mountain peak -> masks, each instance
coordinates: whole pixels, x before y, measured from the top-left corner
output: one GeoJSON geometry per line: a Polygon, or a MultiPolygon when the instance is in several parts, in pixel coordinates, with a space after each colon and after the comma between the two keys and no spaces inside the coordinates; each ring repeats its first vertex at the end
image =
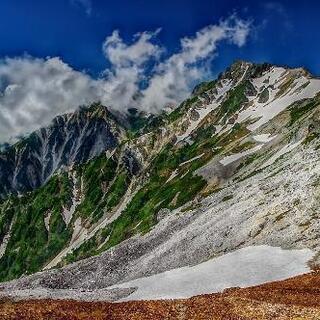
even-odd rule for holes
{"type": "Polygon", "coordinates": [[[117,147],[124,136],[124,130],[115,117],[107,108],[99,103],[95,103],[87,107],[80,107],[77,111],[55,117],[49,126],[40,129],[32,133],[4,151],[0,154],[1,158],[0,165],[0,198],[5,197],[9,194],[14,194],[32,190],[41,186],[56,172],[61,168],[70,166],[75,163],[80,163],[85,162],[105,151],[112,150],[117,147]]]}

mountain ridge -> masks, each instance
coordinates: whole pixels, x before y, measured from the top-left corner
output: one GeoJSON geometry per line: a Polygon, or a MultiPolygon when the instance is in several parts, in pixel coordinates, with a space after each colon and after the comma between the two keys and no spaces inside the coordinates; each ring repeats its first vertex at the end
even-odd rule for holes
{"type": "Polygon", "coordinates": [[[104,151],[111,150],[118,144],[118,139],[124,134],[122,128],[116,124],[116,120],[106,108],[97,104],[93,104],[90,108],[81,109],[73,113],[57,116],[48,127],[39,129],[6,150],[0,153],[0,180],[1,184],[0,193],[0,197],[4,197],[10,193],[15,194],[30,191],[43,185],[52,174],[63,167],[88,160],[104,151]]]}
{"type": "MultiPolygon", "coordinates": [[[[30,191],[43,185],[51,175],[62,167],[70,165],[72,162],[77,163],[84,162],[115,146],[116,142],[111,132],[104,132],[106,140],[110,134],[110,145],[106,142],[101,141],[102,146],[96,146],[98,150],[90,150],[90,146],[85,146],[85,141],[77,144],[84,150],[67,150],[70,146],[70,142],[62,142],[66,137],[54,137],[54,139],[61,139],[58,143],[64,145],[65,149],[61,153],[65,153],[59,163],[52,163],[54,156],[44,155],[42,160],[37,159],[32,153],[38,154],[42,152],[34,149],[38,147],[43,149],[42,143],[54,128],[58,128],[56,134],[58,136],[59,127],[65,125],[74,118],[83,115],[84,117],[89,116],[91,109],[100,108],[102,119],[106,120],[106,115],[110,118],[111,126],[116,127],[118,131],[124,131],[132,129],[138,134],[138,130],[149,129],[147,128],[155,122],[161,122],[163,115],[152,117],[142,114],[136,109],[130,112],[125,116],[108,111],[108,108],[102,106],[98,103],[93,103],[91,107],[84,107],[80,108],[75,112],[57,116],[49,126],[39,129],[16,143],[12,146],[7,146],[5,150],[0,153],[1,159],[0,173],[5,171],[5,176],[0,176],[1,187],[0,190],[0,197],[4,197],[10,193],[16,194],[21,192],[30,191]],[[29,172],[19,172],[18,166],[20,162],[26,161],[30,159],[29,172]],[[42,168],[42,162],[49,162],[42,168]],[[29,150],[23,150],[20,155],[19,153],[23,147],[29,150]],[[40,176],[35,173],[40,170],[41,172],[40,176]],[[30,181],[25,185],[22,181],[30,181]],[[31,160],[32,156],[36,159],[31,160]],[[71,157],[70,161],[66,158],[71,157]],[[23,153],[27,153],[26,157],[23,153]]],[[[201,83],[194,88],[192,92],[191,98],[198,96],[204,93],[214,86],[219,79],[231,77],[236,80],[245,67],[249,72],[245,72],[244,77],[255,77],[265,70],[273,66],[267,63],[257,64],[241,60],[236,60],[233,64],[218,76],[217,80],[201,83]]],[[[170,114],[174,116],[185,102],[183,102],[171,112],[164,113],[164,118],[170,118],[170,114]]],[[[300,72],[308,77],[312,76],[308,71],[303,68],[290,69],[290,70],[300,72]]],[[[69,130],[75,132],[71,139],[77,139],[76,135],[79,128],[70,126],[69,130]]],[[[48,141],[49,149],[47,152],[55,154],[59,150],[50,150],[50,144],[55,143],[52,141],[48,141]]],[[[97,139],[101,139],[101,135],[97,134],[97,139]]],[[[28,167],[28,163],[21,166],[28,167]]],[[[94,132],[90,133],[94,138],[94,132]]],[[[95,128],[97,133],[99,128],[95,128]]]]}

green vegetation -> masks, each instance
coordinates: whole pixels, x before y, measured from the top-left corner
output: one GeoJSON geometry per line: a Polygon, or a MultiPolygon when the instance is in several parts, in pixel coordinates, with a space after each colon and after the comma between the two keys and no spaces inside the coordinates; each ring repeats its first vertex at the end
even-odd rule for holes
{"type": "Polygon", "coordinates": [[[228,97],[227,98],[222,104],[220,110],[220,115],[221,117],[230,115],[237,111],[243,104],[244,103],[248,101],[246,95],[245,96],[245,91],[247,87],[249,82],[247,81],[243,81],[237,86],[228,93],[228,97]]]}
{"type": "Polygon", "coordinates": [[[155,175],[151,179],[142,189],[137,192],[122,214],[117,219],[91,239],[67,256],[66,262],[70,262],[74,261],[97,254],[105,250],[118,244],[124,240],[138,233],[146,233],[156,222],[156,213],[162,208],[174,209],[182,205],[195,197],[200,190],[204,187],[206,182],[200,176],[194,176],[189,172],[186,176],[181,179],[174,179],[166,184],[166,178],[155,175]],[[100,244],[104,245],[97,249],[100,244]]]}
{"type": "Polygon", "coordinates": [[[35,272],[39,270],[62,249],[69,240],[71,236],[70,230],[66,228],[65,224],[61,216],[61,212],[71,198],[71,184],[66,173],[61,175],[52,177],[47,184],[35,191],[20,198],[17,197],[11,200],[11,205],[8,207],[2,207],[0,221],[4,220],[6,216],[15,214],[15,221],[12,228],[11,237],[7,247],[6,253],[0,260],[0,280],[9,280],[21,276],[21,275],[35,272]],[[50,224],[50,232],[47,231],[44,222],[44,216],[51,211],[50,224]]]}
{"type": "Polygon", "coordinates": [[[14,215],[14,211],[12,207],[12,200],[10,199],[5,200],[7,201],[2,200],[0,204],[0,242],[2,242],[2,240],[8,231],[10,227],[10,225],[14,215]]]}
{"type": "Polygon", "coordinates": [[[212,80],[214,81],[209,81],[203,82],[196,86],[193,90],[193,95],[200,95],[206,92],[211,89],[216,85],[217,81],[218,80],[212,80]]]}
{"type": "MultiPolygon", "coordinates": [[[[70,205],[72,194],[72,183],[66,173],[52,177],[46,185],[22,197],[8,200],[0,204],[0,238],[5,235],[9,227],[14,214],[16,219],[12,229],[12,235],[8,245],[6,253],[0,261],[0,280],[9,280],[26,273],[32,273],[38,271],[56,255],[57,255],[70,240],[72,235],[72,229],[66,227],[61,215],[64,207],[70,205]],[[44,219],[50,212],[50,228],[49,233],[45,226],[44,219]]],[[[75,217],[80,216],[85,219],[91,224],[99,220],[105,212],[110,211],[119,204],[130,182],[130,178],[124,167],[118,167],[118,159],[108,158],[103,154],[88,162],[76,167],[77,176],[82,178],[83,197],[81,203],[76,207],[75,217]]],[[[101,231],[97,235],[98,239],[94,238],[83,245],[74,256],[88,257],[96,251],[98,244],[104,240],[110,230],[101,231]]],[[[72,260],[69,256],[67,261],[72,260]]]]}
{"type": "Polygon", "coordinates": [[[181,179],[178,178],[174,179],[168,183],[165,183],[167,178],[155,174],[151,179],[133,198],[123,213],[110,227],[111,231],[109,240],[105,249],[106,249],[115,245],[138,232],[145,233],[156,223],[156,213],[162,208],[166,208],[173,209],[182,205],[188,201],[194,198],[197,193],[204,187],[205,181],[200,177],[191,175],[193,173],[188,173],[181,179]]]}
{"type": "Polygon", "coordinates": [[[231,194],[229,195],[228,195],[224,197],[223,197],[221,201],[224,202],[229,200],[233,198],[233,195],[231,194]]]}
{"type": "Polygon", "coordinates": [[[198,155],[203,148],[195,142],[192,146],[187,145],[176,150],[173,145],[169,144],[156,156],[148,170],[150,177],[146,184],[137,192],[127,206],[123,213],[114,221],[104,229],[100,231],[92,238],[66,257],[65,262],[72,262],[101,252],[120,243],[124,240],[138,233],[147,233],[153,225],[157,223],[156,214],[162,208],[166,208],[173,209],[181,206],[194,198],[206,185],[206,181],[199,176],[194,175],[193,172],[207,161],[212,155],[212,151],[208,152],[200,158],[179,167],[180,164],[198,155]],[[166,182],[171,174],[175,169],[179,169],[179,174],[169,182],[166,182]]]}
{"type": "Polygon", "coordinates": [[[94,236],[82,244],[81,246],[70,253],[63,259],[59,266],[62,266],[75,261],[93,256],[100,253],[104,251],[103,247],[98,248],[107,240],[108,240],[108,236],[110,232],[110,229],[111,228],[107,227],[103,229],[98,231],[94,236]]]}
{"type": "Polygon", "coordinates": [[[290,109],[290,114],[291,120],[290,118],[289,126],[291,126],[292,125],[307,113],[312,110],[319,105],[319,100],[316,98],[315,98],[310,101],[306,103],[294,103],[290,109]]]}
{"type": "Polygon", "coordinates": [[[188,99],[183,102],[174,110],[166,116],[166,120],[170,123],[174,122],[175,121],[185,114],[186,110],[188,109],[194,104],[199,101],[200,101],[197,95],[193,97],[188,99]]]}
{"type": "MultiPolygon", "coordinates": [[[[202,142],[207,142],[212,138],[216,131],[215,125],[211,123],[210,124],[205,126],[201,126],[196,132],[194,137],[194,141],[198,143],[198,144],[202,142]]],[[[215,141],[216,139],[214,138],[213,140],[215,141]]]]}
{"type": "Polygon", "coordinates": [[[109,159],[103,154],[86,163],[78,166],[77,171],[79,177],[82,177],[83,191],[84,196],[82,201],[77,208],[77,215],[86,218],[90,217],[96,221],[102,217],[105,207],[109,199],[107,198],[108,192],[115,182],[117,182],[117,186],[112,187],[117,189],[112,192],[112,198],[111,204],[114,205],[116,196],[119,192],[119,183],[120,182],[115,181],[121,177],[119,175],[114,182],[117,172],[117,161],[112,158],[109,159]]]}
{"type": "Polygon", "coordinates": [[[309,133],[305,139],[304,138],[303,144],[306,145],[313,141],[314,140],[319,138],[319,133],[313,132],[314,133],[309,133]]]}

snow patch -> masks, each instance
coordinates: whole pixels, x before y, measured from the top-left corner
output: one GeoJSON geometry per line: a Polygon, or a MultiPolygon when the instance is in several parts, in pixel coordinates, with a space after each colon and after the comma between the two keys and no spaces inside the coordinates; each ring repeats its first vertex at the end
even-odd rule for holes
{"type": "Polygon", "coordinates": [[[232,81],[230,80],[223,80],[222,82],[222,86],[220,87],[217,86],[217,94],[215,98],[215,101],[206,106],[199,109],[195,109],[198,113],[199,114],[199,118],[198,119],[193,121],[191,120],[189,126],[185,132],[181,135],[177,136],[177,138],[176,143],[177,143],[188,138],[193,131],[197,128],[200,123],[209,113],[217,108],[221,103],[221,98],[229,91],[232,86],[232,81]]]}
{"type": "Polygon", "coordinates": [[[253,138],[256,142],[265,143],[267,143],[273,140],[276,136],[270,136],[272,135],[268,133],[266,134],[254,135],[253,138]]]}
{"type": "Polygon", "coordinates": [[[220,160],[219,162],[223,165],[225,166],[233,162],[246,156],[254,153],[261,149],[263,145],[259,145],[255,147],[245,151],[227,156],[220,160]]]}
{"type": "Polygon", "coordinates": [[[50,210],[48,210],[44,218],[44,220],[45,226],[47,231],[49,232],[50,228],[50,220],[52,213],[52,211],[50,210]]]}
{"type": "Polygon", "coordinates": [[[11,232],[13,225],[15,221],[15,218],[13,218],[9,227],[9,229],[7,233],[6,233],[0,246],[0,259],[1,259],[3,255],[4,255],[9,241],[11,236],[11,232]]]}
{"type": "Polygon", "coordinates": [[[135,292],[122,300],[167,299],[186,298],[197,295],[218,292],[231,287],[243,287],[252,286],[268,282],[280,280],[306,273],[310,271],[307,262],[313,257],[314,253],[310,249],[292,250],[284,250],[280,248],[263,245],[261,246],[252,246],[246,247],[199,264],[194,266],[189,266],[171,270],[148,277],[141,278],[109,288],[137,288],[135,292]]]}
{"type": "Polygon", "coordinates": [[[204,154],[203,152],[202,154],[194,157],[186,161],[179,164],[179,166],[182,166],[195,160],[201,158],[204,154]]]}
{"type": "Polygon", "coordinates": [[[176,168],[171,174],[170,176],[165,183],[167,183],[174,179],[178,174],[179,172],[176,168]]]}
{"type": "Polygon", "coordinates": [[[283,155],[291,151],[296,147],[301,144],[302,140],[299,141],[295,143],[292,143],[285,146],[278,151],[272,156],[269,159],[269,160],[264,163],[261,167],[261,169],[271,165],[272,164],[279,158],[283,155]]]}
{"type": "Polygon", "coordinates": [[[237,121],[239,123],[249,119],[258,119],[257,121],[251,124],[247,127],[250,131],[254,131],[261,126],[266,123],[295,102],[298,101],[309,98],[313,98],[320,90],[320,80],[316,79],[309,79],[305,77],[302,79],[295,80],[290,91],[280,97],[276,99],[275,98],[276,93],[279,92],[278,87],[274,90],[271,91],[271,95],[268,102],[264,104],[262,103],[255,102],[255,107],[249,108],[239,113],[237,121]],[[304,90],[297,92],[296,89],[297,85],[302,86],[300,85],[306,84],[304,90]]]}
{"type": "Polygon", "coordinates": [[[76,172],[73,172],[72,175],[72,182],[73,186],[72,195],[72,203],[70,208],[69,209],[65,208],[64,209],[62,213],[62,217],[67,227],[72,219],[72,218],[78,204],[80,204],[81,200],[79,196],[79,191],[76,186],[77,184],[76,172]]]}

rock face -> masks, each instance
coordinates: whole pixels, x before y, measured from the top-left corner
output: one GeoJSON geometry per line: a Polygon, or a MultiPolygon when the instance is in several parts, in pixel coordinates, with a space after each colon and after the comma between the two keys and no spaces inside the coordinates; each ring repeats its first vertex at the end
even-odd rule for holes
{"type": "MultiPolygon", "coordinates": [[[[318,265],[319,233],[318,205],[320,192],[320,144],[319,140],[320,80],[313,77],[304,70],[237,62],[215,80],[198,85],[192,96],[171,112],[148,118],[139,130],[127,131],[127,139],[121,139],[122,130],[109,121],[92,119],[84,124],[79,120],[72,138],[51,138],[50,151],[42,159],[50,159],[29,167],[24,165],[19,169],[43,187],[22,196],[5,200],[0,203],[0,236],[7,241],[3,256],[0,260],[0,280],[9,280],[41,270],[46,270],[2,285],[2,289],[24,295],[32,293],[39,297],[44,293],[55,297],[71,289],[70,298],[78,289],[108,291],[105,296],[110,296],[110,286],[173,269],[197,264],[247,246],[266,245],[288,249],[312,249],[315,255],[311,264],[318,265]],[[66,171],[62,170],[47,181],[42,177],[44,168],[50,173],[71,163],[77,163],[66,171]],[[27,221],[35,221],[26,234],[23,227],[27,221]],[[67,213],[69,223],[62,222],[67,213]],[[77,145],[73,140],[82,136],[77,145]],[[54,267],[63,267],[59,269],[47,270],[54,267]],[[111,152],[101,153],[103,149],[111,152]]],[[[56,129],[54,137],[70,137],[64,133],[69,121],[64,121],[62,126],[56,129]]],[[[34,148],[40,151],[44,141],[48,141],[48,133],[35,140],[34,148]]],[[[3,166],[2,175],[11,170],[3,166]]],[[[129,293],[120,292],[114,296],[120,297],[129,293]]],[[[135,118],[136,127],[141,122],[135,118]]]]}
{"type": "Polygon", "coordinates": [[[87,109],[80,110],[72,114],[68,114],[55,118],[50,126],[39,130],[33,133],[27,138],[0,154],[0,198],[12,194],[22,193],[39,187],[45,183],[57,170],[75,163],[82,163],[98,155],[103,151],[112,150],[117,147],[121,138],[122,132],[111,113],[110,114],[104,106],[95,105],[87,109]]]}

